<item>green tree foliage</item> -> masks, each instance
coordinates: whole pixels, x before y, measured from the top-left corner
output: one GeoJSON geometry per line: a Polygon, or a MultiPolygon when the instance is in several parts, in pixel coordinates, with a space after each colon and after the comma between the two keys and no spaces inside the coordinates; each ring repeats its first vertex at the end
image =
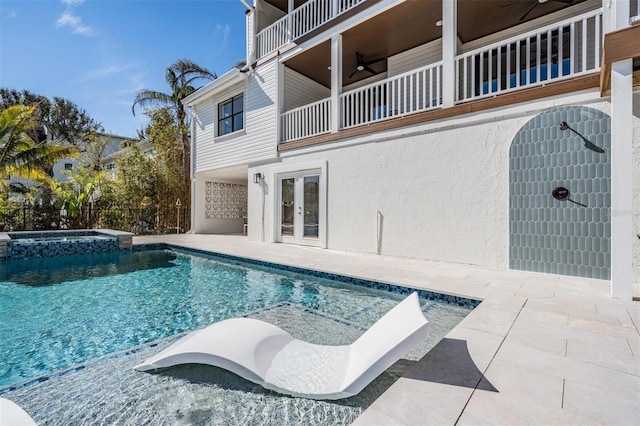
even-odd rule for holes
{"type": "Polygon", "coordinates": [[[78,156],[78,149],[48,144],[44,142],[38,143],[31,137],[35,122],[34,117],[35,107],[16,105],[3,110],[0,114],[0,179],[1,185],[6,185],[6,178],[12,176],[34,181],[44,181],[49,177],[47,171],[56,162],[64,158],[78,156]]]}
{"type": "Polygon", "coordinates": [[[50,101],[47,97],[24,90],[20,91],[12,89],[0,88],[0,111],[16,105],[32,106],[36,108],[33,114],[34,125],[30,132],[31,138],[38,142],[45,141],[48,132],[50,137],[58,144],[75,146],[82,149],[90,135],[102,130],[101,126],[87,114],[85,110],[74,103],[63,98],[55,97],[50,101]]]}
{"type": "Polygon", "coordinates": [[[100,196],[96,203],[96,207],[102,211],[99,226],[103,227],[137,232],[141,230],[139,226],[141,222],[154,223],[156,215],[154,202],[157,198],[156,164],[154,158],[142,152],[136,143],[130,142],[117,161],[117,173],[114,181],[105,179],[100,189],[100,196]]]}
{"type": "Polygon", "coordinates": [[[158,108],[148,114],[151,119],[146,131],[149,142],[153,148],[156,183],[156,198],[153,203],[163,211],[171,211],[174,207],[177,199],[181,199],[181,203],[187,203],[191,201],[185,198],[189,192],[189,182],[183,178],[189,175],[189,171],[181,161],[182,149],[179,127],[176,123],[175,117],[169,108],[158,108]]]}

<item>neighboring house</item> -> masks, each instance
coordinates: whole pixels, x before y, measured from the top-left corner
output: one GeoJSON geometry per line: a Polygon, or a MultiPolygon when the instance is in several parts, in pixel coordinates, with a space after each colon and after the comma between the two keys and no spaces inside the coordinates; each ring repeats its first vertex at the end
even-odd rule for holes
{"type": "Polygon", "coordinates": [[[640,26],[629,25],[639,14],[637,0],[538,1],[532,2],[458,0],[256,0],[253,5],[241,0],[247,7],[247,68],[233,69],[183,100],[192,118],[192,225],[195,233],[241,233],[246,219],[249,240],[311,245],[331,249],[373,253],[612,280],[612,295],[631,300],[633,282],[640,283],[640,187],[640,145],[638,141],[640,96],[637,88],[640,26]]]}
{"type": "MultiPolygon", "coordinates": [[[[118,149],[110,153],[104,157],[104,169],[107,173],[107,176],[112,179],[116,179],[116,175],[118,159],[124,154],[125,154],[128,149],[127,146],[123,148],[121,144],[118,149]]],[[[155,154],[155,150],[151,144],[147,139],[143,139],[136,142],[138,147],[146,157],[155,154]]]]}
{"type": "MultiPolygon", "coordinates": [[[[130,138],[104,133],[98,133],[98,138],[106,139],[106,145],[102,153],[103,163],[104,161],[103,167],[108,170],[113,167],[109,165],[113,162],[113,155],[121,149],[121,143],[130,138]]],[[[53,178],[63,182],[67,181],[69,177],[64,171],[70,171],[75,167],[79,166],[84,161],[89,161],[85,154],[81,154],[80,158],[69,158],[61,160],[55,163],[52,168],[53,172],[53,178]]],[[[35,183],[22,179],[10,179],[9,184],[21,184],[25,186],[35,186],[35,183]]],[[[48,134],[49,142],[53,143],[48,134]]]]}
{"type": "MultiPolygon", "coordinates": [[[[98,133],[98,137],[102,139],[107,139],[106,145],[102,153],[103,168],[107,170],[111,168],[110,163],[114,154],[120,150],[123,143],[130,138],[104,133],[98,133]]],[[[79,159],[68,159],[62,160],[56,163],[53,168],[54,174],[54,178],[64,182],[69,178],[63,171],[69,171],[82,164],[83,161],[88,161],[88,159],[84,158],[82,153],[79,159]]]]}

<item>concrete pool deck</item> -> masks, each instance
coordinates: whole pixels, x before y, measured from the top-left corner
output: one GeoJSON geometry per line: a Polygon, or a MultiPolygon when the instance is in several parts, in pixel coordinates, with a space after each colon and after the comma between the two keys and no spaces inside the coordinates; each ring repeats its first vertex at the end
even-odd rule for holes
{"type": "Polygon", "coordinates": [[[484,300],[479,307],[473,311],[434,348],[383,394],[355,421],[356,425],[491,424],[599,424],[640,425],[640,302],[624,302],[610,297],[609,281],[605,281],[475,266],[337,251],[282,244],[251,242],[245,236],[227,235],[165,235],[133,237],[133,245],[165,242],[169,244],[392,283],[484,300]]]}

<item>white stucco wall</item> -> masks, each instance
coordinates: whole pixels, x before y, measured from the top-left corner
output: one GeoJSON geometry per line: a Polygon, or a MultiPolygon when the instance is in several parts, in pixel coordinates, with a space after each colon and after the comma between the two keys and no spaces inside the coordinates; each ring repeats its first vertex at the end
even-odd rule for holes
{"type": "Polygon", "coordinates": [[[635,91],[633,98],[633,119],[634,121],[633,136],[633,219],[634,233],[636,236],[633,240],[633,277],[635,285],[634,292],[634,296],[640,297],[640,237],[637,236],[640,234],[640,91],[635,91]]]}
{"type": "Polygon", "coordinates": [[[383,215],[381,254],[431,259],[507,268],[509,256],[509,168],[508,164],[510,144],[518,129],[541,111],[560,105],[571,104],[585,105],[609,113],[609,103],[600,99],[595,90],[574,95],[551,98],[528,104],[431,123],[283,153],[281,161],[250,167],[249,176],[259,171],[265,175],[264,237],[262,233],[262,196],[258,185],[249,185],[249,238],[253,240],[275,241],[276,191],[276,172],[297,170],[300,164],[312,164],[327,160],[328,203],[327,247],[331,249],[376,253],[377,211],[383,215]]]}

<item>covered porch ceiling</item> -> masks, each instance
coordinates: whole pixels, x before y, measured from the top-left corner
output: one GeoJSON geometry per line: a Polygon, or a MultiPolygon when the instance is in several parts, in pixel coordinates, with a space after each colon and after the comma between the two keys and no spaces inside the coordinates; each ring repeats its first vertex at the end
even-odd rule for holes
{"type": "Polygon", "coordinates": [[[206,179],[221,180],[228,181],[232,183],[247,184],[248,180],[248,165],[239,165],[220,169],[203,172],[198,172],[197,175],[198,177],[206,179]]]}
{"type": "MultiPolygon", "coordinates": [[[[388,57],[431,41],[441,38],[442,28],[435,24],[442,19],[442,0],[407,0],[397,6],[344,32],[343,37],[343,81],[345,85],[367,78],[372,74],[365,72],[358,72],[350,79],[349,75],[356,69],[356,52],[363,53],[365,61],[388,57]]],[[[587,0],[548,0],[541,3],[537,0],[458,0],[458,36],[461,42],[465,43],[580,3],[587,0]],[[531,12],[521,19],[530,8],[531,12]]],[[[326,41],[286,61],[287,66],[330,88],[330,43],[326,41]]],[[[386,72],[386,60],[370,65],[377,72],[386,72]]],[[[264,0],[286,11],[287,0],[264,0]]],[[[303,4],[305,0],[295,0],[296,6],[303,4]]]]}

